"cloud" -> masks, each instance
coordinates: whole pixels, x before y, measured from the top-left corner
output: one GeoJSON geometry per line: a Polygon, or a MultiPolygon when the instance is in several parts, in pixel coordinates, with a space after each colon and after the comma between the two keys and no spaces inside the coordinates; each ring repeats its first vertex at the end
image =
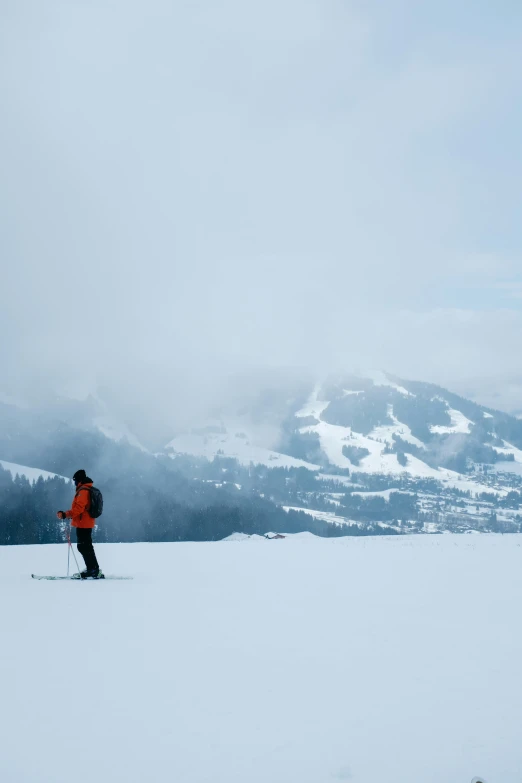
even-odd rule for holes
{"type": "Polygon", "coordinates": [[[505,292],[506,296],[515,299],[522,299],[522,280],[510,280],[512,281],[496,282],[495,284],[495,288],[500,291],[505,292]]]}
{"type": "Polygon", "coordinates": [[[399,373],[457,385],[485,372],[493,375],[519,365],[515,345],[521,334],[516,282],[520,267],[520,115],[521,24],[499,25],[493,10],[477,21],[474,4],[466,2],[451,16],[399,0],[386,4],[309,0],[173,4],[165,1],[40,3],[24,1],[3,5],[0,39],[0,95],[7,119],[0,129],[0,145],[8,151],[0,187],[2,280],[0,302],[1,353],[9,384],[53,389],[56,382],[88,388],[102,380],[133,396],[172,398],[176,390],[184,404],[204,377],[217,380],[240,368],[300,366],[322,372],[339,363],[382,366],[399,373]],[[500,298],[486,308],[483,294],[490,289],[500,298]]]}

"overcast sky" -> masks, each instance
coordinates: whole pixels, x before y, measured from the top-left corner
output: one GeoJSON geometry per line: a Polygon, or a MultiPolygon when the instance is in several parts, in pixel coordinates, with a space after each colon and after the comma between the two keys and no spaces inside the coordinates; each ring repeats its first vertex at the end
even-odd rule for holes
{"type": "Polygon", "coordinates": [[[518,0],[426,0],[76,0],[0,0],[0,254],[0,357],[10,385],[59,379],[89,386],[92,377],[132,379],[135,367],[145,362],[144,375],[156,382],[158,365],[179,382],[202,366],[210,377],[236,367],[308,366],[321,373],[341,367],[375,367],[482,395],[501,390],[498,402],[516,408],[522,376],[522,7],[518,0]]]}

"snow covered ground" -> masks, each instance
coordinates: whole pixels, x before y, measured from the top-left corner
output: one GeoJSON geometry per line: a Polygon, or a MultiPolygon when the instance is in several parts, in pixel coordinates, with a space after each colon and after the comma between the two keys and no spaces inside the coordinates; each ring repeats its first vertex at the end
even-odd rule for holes
{"type": "Polygon", "coordinates": [[[385,431],[392,432],[395,426],[375,428],[367,437],[348,428],[321,421],[319,423],[302,428],[300,432],[314,432],[319,435],[321,447],[331,464],[344,468],[370,473],[382,473],[388,475],[404,476],[408,475],[415,478],[432,478],[446,486],[477,494],[489,491],[499,495],[507,494],[506,490],[494,490],[476,480],[447,469],[431,467],[414,455],[408,454],[406,466],[400,465],[395,453],[385,453],[386,441],[384,437],[385,431]],[[368,456],[362,458],[356,467],[342,452],[345,445],[366,449],[370,452],[368,456]],[[380,440],[375,439],[376,431],[380,436],[380,440]]]}
{"type": "Polygon", "coordinates": [[[305,513],[319,520],[332,524],[350,524],[362,527],[362,524],[343,516],[338,516],[333,512],[329,512],[302,507],[294,506],[281,506],[286,511],[296,511],[305,513]]]}
{"type": "Polygon", "coordinates": [[[10,783],[79,783],[124,781],[128,783],[302,783],[469,783],[475,775],[484,775],[488,783],[520,783],[522,767],[522,633],[519,614],[522,601],[522,539],[515,536],[450,536],[322,540],[310,536],[271,541],[260,539],[206,543],[105,545],[97,548],[106,573],[134,574],[133,582],[46,582],[30,580],[30,573],[64,573],[66,546],[0,547],[2,697],[0,715],[0,780],[10,783]]]}
{"type": "Polygon", "coordinates": [[[437,434],[456,434],[458,433],[469,434],[474,423],[466,417],[459,411],[449,407],[448,410],[451,420],[451,426],[434,425],[430,427],[431,432],[437,434]]]}
{"type": "Polygon", "coordinates": [[[390,488],[390,489],[379,491],[355,491],[351,493],[354,495],[359,496],[363,498],[380,497],[384,498],[388,503],[390,500],[390,495],[393,493],[404,495],[411,495],[415,493],[399,489],[390,488]]]}
{"type": "Polygon", "coordinates": [[[403,387],[390,380],[387,374],[380,370],[364,371],[364,376],[372,380],[375,386],[384,386],[392,388],[405,396],[414,397],[414,395],[403,387]]]}
{"type": "Polygon", "coordinates": [[[493,447],[496,452],[500,455],[513,455],[514,461],[517,463],[522,464],[522,450],[507,442],[503,440],[504,446],[502,447],[493,447]]]}
{"type": "Polygon", "coordinates": [[[263,464],[273,468],[278,467],[304,467],[314,471],[319,471],[318,466],[312,464],[252,443],[248,437],[241,437],[242,433],[232,431],[221,433],[187,434],[178,436],[167,444],[166,449],[178,454],[189,454],[205,457],[210,460],[219,455],[237,459],[242,465],[257,464],[263,464]]]}
{"type": "Polygon", "coordinates": [[[497,463],[490,468],[491,472],[500,472],[511,473],[522,476],[522,464],[516,461],[512,462],[513,461],[502,461],[497,463]]]}
{"type": "MultiPolygon", "coordinates": [[[[9,471],[14,479],[17,475],[26,477],[30,482],[37,481],[41,476],[44,480],[56,477],[58,474],[53,473],[43,470],[13,463],[2,460],[0,460],[0,466],[4,469],[9,471]]],[[[59,476],[59,477],[69,481],[66,477],[59,476]]]]}

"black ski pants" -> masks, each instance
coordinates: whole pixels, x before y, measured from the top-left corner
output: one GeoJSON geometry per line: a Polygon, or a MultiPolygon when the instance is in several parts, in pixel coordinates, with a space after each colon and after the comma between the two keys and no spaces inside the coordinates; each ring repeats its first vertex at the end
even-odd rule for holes
{"type": "Polygon", "coordinates": [[[76,528],[77,540],[77,548],[84,559],[86,568],[90,570],[99,568],[92,542],[92,528],[76,528]]]}

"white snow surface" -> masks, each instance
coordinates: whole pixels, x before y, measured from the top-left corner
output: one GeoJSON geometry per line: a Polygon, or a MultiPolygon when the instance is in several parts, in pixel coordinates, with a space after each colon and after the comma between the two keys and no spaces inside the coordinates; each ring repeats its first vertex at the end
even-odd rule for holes
{"type": "MultiPolygon", "coordinates": [[[[386,445],[393,442],[392,434],[397,433],[404,439],[423,447],[422,442],[412,435],[410,428],[396,419],[391,404],[387,410],[394,424],[375,428],[366,436],[347,427],[331,424],[322,420],[317,424],[303,427],[300,432],[316,432],[319,436],[321,448],[331,464],[355,471],[401,475],[407,474],[417,478],[432,478],[448,486],[475,494],[488,491],[501,495],[507,494],[506,490],[493,490],[480,483],[464,477],[457,472],[441,468],[433,468],[414,455],[408,454],[406,467],[399,464],[396,453],[385,453],[386,445]],[[342,452],[344,445],[367,449],[371,453],[359,461],[359,465],[355,465],[342,452]]],[[[451,409],[452,421],[457,426],[464,427],[462,419],[471,424],[462,414],[451,409]],[[457,421],[458,417],[454,413],[463,418],[457,421]]],[[[324,404],[317,402],[315,391],[305,408],[324,404]]],[[[457,431],[450,428],[442,428],[448,431],[457,431]]]]}
{"type": "Polygon", "coordinates": [[[305,461],[251,443],[249,439],[241,438],[235,431],[228,431],[224,433],[186,434],[175,437],[166,447],[176,453],[184,453],[212,459],[222,451],[222,456],[237,459],[242,465],[261,464],[271,467],[304,467],[317,472],[319,467],[305,461]]]}
{"type": "MultiPolygon", "coordinates": [[[[384,453],[386,442],[384,435],[384,430],[393,430],[393,426],[377,428],[381,435],[382,440],[375,440],[373,436],[376,430],[367,437],[348,428],[322,421],[318,424],[302,428],[300,432],[316,432],[320,438],[321,447],[326,454],[330,462],[341,467],[363,472],[393,474],[408,474],[416,477],[429,478],[448,483],[452,486],[456,486],[455,482],[461,479],[460,474],[449,470],[433,468],[413,455],[407,454],[407,466],[401,466],[395,453],[384,453]],[[355,466],[342,452],[344,444],[366,449],[371,453],[360,460],[359,465],[355,466]]],[[[472,491],[486,491],[486,487],[480,486],[473,482],[465,481],[468,489],[472,484],[472,491]]]]}
{"type": "Polygon", "coordinates": [[[237,542],[249,540],[266,540],[265,537],[257,534],[248,535],[248,534],[236,532],[222,539],[222,541],[237,542]]]}
{"type": "Polygon", "coordinates": [[[500,461],[490,468],[495,472],[512,473],[516,475],[522,475],[522,463],[514,461],[500,461]]]}
{"type": "Polygon", "coordinates": [[[6,470],[10,471],[14,480],[16,475],[24,476],[31,482],[36,481],[41,477],[44,479],[53,478],[57,476],[63,478],[67,481],[71,480],[54,473],[9,462],[0,459],[0,466],[6,470]]]}
{"type": "MultiPolygon", "coordinates": [[[[272,537],[278,534],[270,532],[264,535],[260,535],[254,534],[250,535],[242,533],[234,533],[222,540],[222,541],[233,542],[256,541],[261,541],[274,540],[272,537]]],[[[284,538],[303,539],[314,539],[318,537],[308,531],[301,531],[303,532],[287,534],[289,533],[282,534],[284,538]]],[[[275,539],[279,541],[283,539],[275,539]]]]}
{"type": "Polygon", "coordinates": [[[473,422],[466,417],[459,411],[448,407],[448,413],[450,416],[452,422],[450,426],[436,425],[432,425],[430,429],[432,433],[441,434],[454,434],[459,433],[466,434],[470,434],[473,422]]]}
{"type": "Polygon", "coordinates": [[[390,500],[390,496],[392,493],[405,495],[411,495],[415,494],[412,491],[391,488],[386,490],[376,491],[354,491],[350,494],[363,497],[364,498],[381,497],[388,501],[390,500]]]}
{"type": "Polygon", "coordinates": [[[296,412],[295,417],[302,418],[312,416],[318,419],[331,402],[329,401],[319,400],[318,396],[320,391],[321,385],[317,384],[313,390],[307,402],[300,410],[296,412]]]}
{"type": "Polygon", "coordinates": [[[282,506],[283,510],[288,511],[292,511],[303,512],[314,518],[330,524],[345,524],[356,525],[362,527],[361,523],[349,519],[345,517],[336,515],[334,512],[327,512],[303,507],[289,506],[282,506]]]}
{"type": "Polygon", "coordinates": [[[392,446],[394,442],[393,435],[397,435],[405,441],[416,446],[421,449],[426,449],[425,445],[422,441],[412,434],[410,427],[398,420],[394,413],[392,404],[388,404],[387,409],[387,414],[393,423],[390,425],[382,425],[373,429],[370,433],[368,437],[377,440],[383,440],[392,446]]]}
{"type": "Polygon", "coordinates": [[[372,380],[375,386],[386,386],[392,388],[405,396],[413,397],[416,396],[403,387],[390,380],[385,372],[378,370],[372,370],[364,373],[364,376],[372,380]]]}
{"type": "Polygon", "coordinates": [[[519,536],[442,536],[322,539],[307,536],[241,546],[229,542],[103,545],[96,548],[105,573],[134,574],[134,581],[52,582],[30,580],[30,573],[64,573],[66,546],[0,547],[0,589],[2,596],[2,686],[0,779],[8,783],[87,783],[93,781],[136,783],[330,783],[343,780],[352,783],[467,783],[478,774],[492,783],[519,783],[522,766],[522,631],[519,620],[522,597],[522,542],[519,536]]]}
{"type": "Polygon", "coordinates": [[[522,450],[511,444],[506,441],[503,441],[503,447],[492,447],[497,453],[507,455],[513,455],[514,461],[518,463],[522,463],[522,450]]]}
{"type": "MultiPolygon", "coordinates": [[[[405,467],[400,465],[395,454],[384,454],[385,445],[393,442],[392,434],[400,434],[403,438],[423,447],[422,443],[411,434],[410,428],[398,421],[393,412],[393,406],[389,405],[388,412],[394,424],[376,428],[367,436],[354,431],[349,427],[331,424],[322,420],[318,423],[301,428],[301,433],[312,432],[319,434],[321,448],[326,455],[330,463],[343,468],[354,469],[371,473],[401,474],[406,473],[419,477],[430,477],[439,480],[443,478],[440,471],[429,466],[413,455],[408,455],[408,463],[405,467]],[[371,454],[361,459],[358,466],[354,466],[350,459],[343,455],[342,450],[344,445],[367,449],[371,454]]],[[[318,400],[319,387],[316,387],[305,406],[296,415],[301,416],[314,415],[318,420],[328,403],[318,400]]]]}

